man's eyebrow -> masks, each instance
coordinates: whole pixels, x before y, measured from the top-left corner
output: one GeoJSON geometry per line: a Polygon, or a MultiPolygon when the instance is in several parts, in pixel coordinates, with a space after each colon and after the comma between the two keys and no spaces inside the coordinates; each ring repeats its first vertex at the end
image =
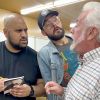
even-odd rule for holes
{"type": "Polygon", "coordinates": [[[29,30],[26,28],[22,29],[15,29],[15,31],[18,31],[29,30]]]}

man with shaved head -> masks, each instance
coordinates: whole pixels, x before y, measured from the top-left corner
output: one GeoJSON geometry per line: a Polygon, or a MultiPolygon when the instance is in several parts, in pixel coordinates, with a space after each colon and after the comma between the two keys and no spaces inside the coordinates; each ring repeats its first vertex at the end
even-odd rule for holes
{"type": "Polygon", "coordinates": [[[37,59],[37,52],[29,47],[27,46],[28,42],[28,37],[27,30],[28,30],[26,25],[23,19],[20,15],[16,14],[12,14],[14,15],[7,16],[4,20],[4,29],[3,31],[6,38],[6,41],[4,41],[0,42],[0,77],[0,99],[3,100],[36,100],[36,96],[40,96],[44,94],[45,93],[44,88],[44,83],[42,79],[40,71],[38,66],[37,59]],[[24,83],[21,85],[14,85],[11,89],[9,93],[4,95],[4,81],[7,79],[11,78],[20,77],[20,76],[24,76],[24,83]]]}
{"type": "Polygon", "coordinates": [[[6,19],[5,17],[4,24],[4,33],[7,39],[6,44],[7,44],[7,48],[11,50],[13,53],[13,51],[18,52],[22,49],[26,47],[28,42],[27,37],[27,27],[24,21],[21,16],[17,15],[12,15],[8,16],[6,19]]]}

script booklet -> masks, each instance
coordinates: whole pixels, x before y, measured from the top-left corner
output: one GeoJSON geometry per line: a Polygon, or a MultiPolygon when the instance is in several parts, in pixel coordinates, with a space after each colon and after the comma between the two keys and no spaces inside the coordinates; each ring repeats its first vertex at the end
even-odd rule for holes
{"type": "Polygon", "coordinates": [[[19,85],[23,84],[24,80],[24,76],[20,76],[22,77],[10,78],[4,81],[4,94],[8,94],[9,93],[11,88],[13,88],[14,85],[19,85]]]}

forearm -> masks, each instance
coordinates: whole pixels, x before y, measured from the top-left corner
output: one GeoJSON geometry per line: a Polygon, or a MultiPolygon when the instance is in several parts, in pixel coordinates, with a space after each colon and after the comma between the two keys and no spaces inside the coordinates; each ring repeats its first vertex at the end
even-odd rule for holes
{"type": "Polygon", "coordinates": [[[61,86],[59,91],[59,95],[63,96],[66,89],[67,88],[65,88],[61,86]]]}
{"type": "Polygon", "coordinates": [[[33,86],[32,86],[34,90],[34,94],[36,97],[43,96],[46,94],[44,86],[45,86],[45,84],[43,80],[41,79],[39,79],[37,83],[37,85],[33,86]]]}

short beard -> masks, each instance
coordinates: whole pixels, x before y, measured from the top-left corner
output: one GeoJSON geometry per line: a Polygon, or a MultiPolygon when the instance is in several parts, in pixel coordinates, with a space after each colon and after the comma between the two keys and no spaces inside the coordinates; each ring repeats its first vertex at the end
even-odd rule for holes
{"type": "Polygon", "coordinates": [[[26,48],[26,47],[19,46],[19,45],[14,44],[12,45],[14,49],[15,48],[17,50],[22,50],[26,48]]]}
{"type": "Polygon", "coordinates": [[[73,50],[77,52],[75,49],[76,49],[78,44],[81,44],[79,43],[83,40],[79,38],[79,39],[76,40],[78,41],[73,40],[73,42],[70,47],[70,50],[73,50]]]}
{"type": "Polygon", "coordinates": [[[47,33],[48,38],[51,40],[55,41],[59,40],[63,38],[65,33],[64,29],[61,28],[59,29],[63,31],[57,35],[48,35],[47,33]]]}
{"type": "Polygon", "coordinates": [[[75,48],[77,44],[73,41],[73,42],[70,47],[70,50],[75,51],[75,48]]]}
{"type": "Polygon", "coordinates": [[[18,50],[22,50],[26,48],[26,45],[25,47],[18,45],[20,44],[14,44],[10,39],[9,42],[12,46],[14,49],[18,50]]]}

